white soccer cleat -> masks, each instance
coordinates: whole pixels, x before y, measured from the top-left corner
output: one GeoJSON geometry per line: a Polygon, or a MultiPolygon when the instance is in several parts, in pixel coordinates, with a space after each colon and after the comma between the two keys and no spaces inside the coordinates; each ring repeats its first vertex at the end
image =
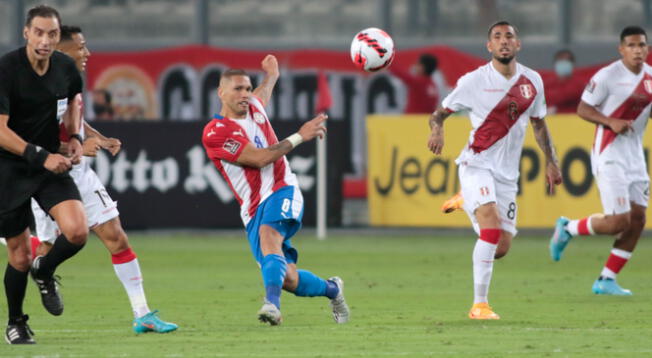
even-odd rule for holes
{"type": "Polygon", "coordinates": [[[335,322],[339,324],[348,322],[350,313],[349,307],[346,303],[344,296],[343,289],[344,284],[342,278],[335,276],[328,279],[335,283],[339,289],[338,295],[334,298],[330,300],[330,304],[335,322]]]}
{"type": "Polygon", "coordinates": [[[280,325],[282,321],[282,316],[280,310],[273,304],[267,301],[266,300],[261,308],[258,312],[258,319],[263,323],[268,323],[273,326],[280,325]]]}

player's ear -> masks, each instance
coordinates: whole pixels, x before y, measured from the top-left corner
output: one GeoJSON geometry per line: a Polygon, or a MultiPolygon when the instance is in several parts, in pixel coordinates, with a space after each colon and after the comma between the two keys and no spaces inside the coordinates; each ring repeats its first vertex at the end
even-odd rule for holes
{"type": "Polygon", "coordinates": [[[26,41],[27,40],[27,36],[29,29],[26,25],[23,30],[23,37],[26,41]]]}
{"type": "Polygon", "coordinates": [[[486,48],[489,53],[493,52],[492,51],[490,45],[491,47],[491,43],[489,39],[486,44],[486,48]]]}

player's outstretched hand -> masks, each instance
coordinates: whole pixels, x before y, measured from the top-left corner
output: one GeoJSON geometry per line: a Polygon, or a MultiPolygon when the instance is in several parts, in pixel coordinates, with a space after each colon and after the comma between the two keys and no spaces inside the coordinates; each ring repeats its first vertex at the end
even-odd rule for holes
{"type": "Polygon", "coordinates": [[[546,177],[550,194],[554,194],[554,186],[562,184],[562,175],[557,163],[553,162],[548,162],[546,168],[546,177]]]}
{"type": "Polygon", "coordinates": [[[261,63],[261,67],[266,74],[271,75],[278,75],[279,73],[278,62],[275,56],[270,54],[267,54],[261,63]]]}
{"type": "Polygon", "coordinates": [[[428,141],[428,147],[430,151],[437,155],[441,154],[444,145],[444,141],[443,128],[439,127],[433,127],[433,128],[428,141]]]}
{"type": "Polygon", "coordinates": [[[48,170],[57,174],[63,173],[71,169],[72,165],[71,160],[60,154],[49,154],[43,166],[48,170]]]}
{"type": "Polygon", "coordinates": [[[97,137],[89,137],[87,138],[86,138],[83,144],[83,155],[86,156],[94,157],[98,154],[97,153],[101,147],[100,144],[101,140],[97,137]]]}
{"type": "Polygon", "coordinates": [[[68,155],[72,164],[76,164],[80,163],[82,155],[83,155],[83,148],[81,143],[77,140],[70,140],[68,143],[68,155]]]}
{"type": "Polygon", "coordinates": [[[315,117],[311,120],[307,122],[300,128],[298,132],[302,137],[304,142],[312,140],[316,137],[323,138],[326,133],[326,128],[323,124],[328,117],[326,114],[322,113],[315,117]]]}
{"type": "Polygon", "coordinates": [[[106,140],[102,141],[100,145],[104,149],[108,150],[113,156],[117,155],[118,153],[121,149],[121,142],[119,139],[113,138],[107,138],[106,140]]]}
{"type": "Polygon", "coordinates": [[[633,128],[631,126],[633,121],[631,120],[624,120],[612,118],[610,118],[609,125],[609,126],[615,133],[620,134],[624,134],[633,128]]]}

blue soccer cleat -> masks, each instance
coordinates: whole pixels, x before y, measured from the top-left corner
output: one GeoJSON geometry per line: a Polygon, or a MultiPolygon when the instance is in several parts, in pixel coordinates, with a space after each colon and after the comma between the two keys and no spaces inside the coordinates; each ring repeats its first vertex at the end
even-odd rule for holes
{"type": "Polygon", "coordinates": [[[570,220],[564,217],[560,217],[556,222],[555,226],[555,230],[551,238],[549,246],[550,254],[553,261],[559,261],[566,246],[572,237],[572,236],[566,229],[567,224],[568,224],[570,220]]]}
{"type": "Polygon", "coordinates": [[[155,310],[139,318],[133,320],[133,329],[136,334],[147,333],[147,332],[166,333],[171,332],[177,330],[178,325],[168,322],[163,321],[157,316],[158,310],[155,310]]]}
{"type": "Polygon", "coordinates": [[[632,294],[631,290],[620,287],[616,281],[612,279],[597,279],[594,283],[592,287],[593,293],[603,295],[631,296],[632,294]]]}

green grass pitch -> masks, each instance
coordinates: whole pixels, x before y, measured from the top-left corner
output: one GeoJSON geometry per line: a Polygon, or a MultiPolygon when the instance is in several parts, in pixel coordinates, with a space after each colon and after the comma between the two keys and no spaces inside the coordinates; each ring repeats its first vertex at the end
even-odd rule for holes
{"type": "MultiPolygon", "coordinates": [[[[251,256],[244,236],[220,235],[132,236],[130,240],[140,260],[150,307],[161,310],[161,318],[180,324],[179,331],[164,335],[148,334],[137,336],[131,332],[131,312],[126,295],[114,274],[108,253],[94,236],[81,253],[61,267],[65,311],[61,317],[49,316],[42,307],[34,284],[30,281],[25,306],[38,344],[30,347],[1,345],[0,357],[170,357],[522,357],[652,357],[650,261],[652,245],[644,238],[618,281],[634,291],[632,298],[594,296],[589,290],[609,252],[611,240],[607,238],[576,238],[569,246],[562,261],[554,264],[548,257],[547,238],[521,236],[516,239],[508,256],[496,262],[490,296],[492,306],[503,318],[499,321],[470,321],[466,315],[472,301],[471,253],[474,242],[473,236],[441,237],[434,229],[431,236],[334,236],[323,242],[309,236],[299,236],[293,240],[300,253],[299,266],[313,271],[323,277],[339,275],[344,279],[347,300],[352,310],[351,322],[342,326],[333,323],[326,298],[298,298],[286,293],[282,297],[283,326],[271,327],[259,324],[255,314],[262,304],[263,290],[259,271],[251,256]]],[[[6,317],[6,307],[3,301],[0,314],[6,317]]]]}

